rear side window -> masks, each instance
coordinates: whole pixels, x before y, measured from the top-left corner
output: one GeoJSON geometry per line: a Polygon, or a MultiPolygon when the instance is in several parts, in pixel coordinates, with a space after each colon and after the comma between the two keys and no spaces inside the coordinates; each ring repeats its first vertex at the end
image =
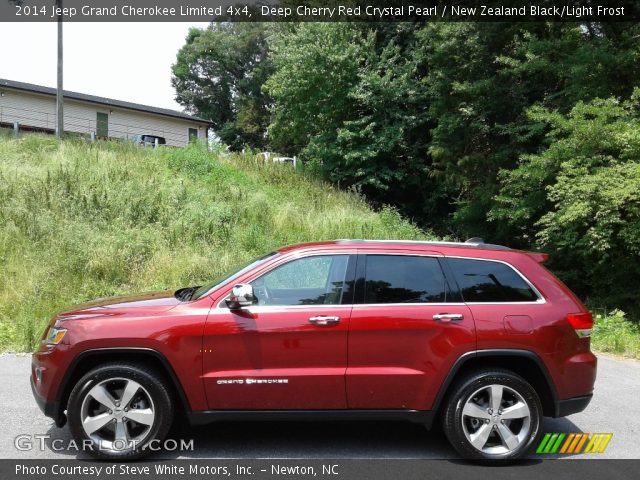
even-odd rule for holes
{"type": "Polygon", "coordinates": [[[538,296],[529,285],[512,267],[499,262],[468,259],[448,258],[447,261],[454,273],[455,278],[461,290],[462,295],[465,302],[489,303],[512,302],[528,302],[538,300],[538,296]]]}
{"type": "Polygon", "coordinates": [[[366,259],[365,288],[365,303],[372,304],[397,303],[438,303],[446,301],[446,282],[438,260],[432,257],[389,255],[367,255],[366,259]]]}

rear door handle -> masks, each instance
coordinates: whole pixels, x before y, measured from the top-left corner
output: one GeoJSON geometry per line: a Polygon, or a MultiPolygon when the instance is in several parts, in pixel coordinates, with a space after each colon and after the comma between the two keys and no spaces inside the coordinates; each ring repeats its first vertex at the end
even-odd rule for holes
{"type": "Polygon", "coordinates": [[[436,321],[445,322],[456,321],[460,321],[464,319],[464,315],[462,314],[443,313],[439,314],[434,314],[432,318],[436,321]]]}
{"type": "Polygon", "coordinates": [[[310,323],[319,326],[329,326],[338,324],[340,321],[340,316],[318,316],[310,317],[309,320],[310,323]]]}

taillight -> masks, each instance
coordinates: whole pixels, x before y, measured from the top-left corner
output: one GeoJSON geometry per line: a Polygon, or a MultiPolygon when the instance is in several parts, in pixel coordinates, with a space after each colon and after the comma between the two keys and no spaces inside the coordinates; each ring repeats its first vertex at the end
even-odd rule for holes
{"type": "Polygon", "coordinates": [[[590,337],[593,324],[593,318],[591,312],[585,312],[581,313],[572,313],[567,315],[567,320],[575,330],[579,337],[590,337]]]}

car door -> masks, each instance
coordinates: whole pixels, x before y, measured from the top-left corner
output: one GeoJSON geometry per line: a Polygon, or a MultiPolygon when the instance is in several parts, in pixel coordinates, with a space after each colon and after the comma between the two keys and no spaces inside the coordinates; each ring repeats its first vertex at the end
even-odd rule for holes
{"type": "Polygon", "coordinates": [[[475,329],[471,311],[461,300],[456,287],[452,287],[444,273],[440,254],[369,253],[358,256],[354,305],[351,317],[349,336],[349,362],[346,379],[348,407],[359,409],[405,409],[426,410],[430,409],[441,383],[454,362],[461,354],[475,349],[475,329]]]}
{"type": "Polygon", "coordinates": [[[203,342],[204,385],[210,409],[247,409],[270,410],[295,409],[346,409],[345,376],[347,361],[347,337],[353,297],[353,280],[355,273],[355,255],[343,254],[318,254],[287,260],[250,281],[257,299],[257,304],[240,310],[228,310],[223,301],[211,311],[205,329],[203,342]]]}

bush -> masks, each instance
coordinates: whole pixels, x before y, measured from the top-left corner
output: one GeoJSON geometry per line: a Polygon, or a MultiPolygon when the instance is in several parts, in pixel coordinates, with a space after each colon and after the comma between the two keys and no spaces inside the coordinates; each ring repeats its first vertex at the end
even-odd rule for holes
{"type": "Polygon", "coordinates": [[[594,326],[592,334],[592,345],[595,350],[603,352],[615,353],[636,358],[640,358],[640,329],[637,324],[633,323],[627,319],[625,313],[619,310],[615,310],[607,315],[596,315],[594,321],[594,326]]]}

